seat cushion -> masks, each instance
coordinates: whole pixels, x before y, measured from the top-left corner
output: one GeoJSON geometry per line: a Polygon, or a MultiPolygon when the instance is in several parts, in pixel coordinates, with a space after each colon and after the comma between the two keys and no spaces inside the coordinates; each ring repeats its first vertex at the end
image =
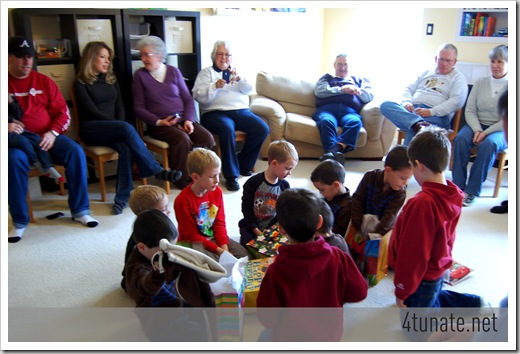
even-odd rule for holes
{"type": "Polygon", "coordinates": [[[85,150],[87,150],[95,154],[96,155],[115,154],[117,154],[117,151],[109,147],[105,146],[91,146],[83,144],[82,144],[85,150]]]}
{"type": "Polygon", "coordinates": [[[147,135],[146,135],[144,136],[143,137],[143,141],[148,144],[154,145],[164,149],[168,149],[169,148],[169,144],[166,142],[159,140],[153,138],[147,135]]]}

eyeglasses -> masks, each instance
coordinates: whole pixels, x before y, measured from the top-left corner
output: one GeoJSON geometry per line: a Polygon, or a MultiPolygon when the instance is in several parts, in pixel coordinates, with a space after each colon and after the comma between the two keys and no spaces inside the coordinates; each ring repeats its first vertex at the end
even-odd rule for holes
{"type": "Polygon", "coordinates": [[[454,62],[454,60],[452,59],[438,58],[439,63],[440,62],[444,62],[450,64],[454,62]]]}
{"type": "Polygon", "coordinates": [[[217,52],[216,55],[219,56],[223,56],[227,58],[231,57],[233,55],[228,53],[217,52]]]}
{"type": "Polygon", "coordinates": [[[147,57],[152,58],[150,57],[154,57],[157,55],[154,53],[140,53],[139,56],[140,58],[147,57]]]}

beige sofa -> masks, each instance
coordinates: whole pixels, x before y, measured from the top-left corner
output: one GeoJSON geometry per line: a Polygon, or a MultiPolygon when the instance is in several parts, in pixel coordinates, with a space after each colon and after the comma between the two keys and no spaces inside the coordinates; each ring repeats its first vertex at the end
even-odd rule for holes
{"type": "MultiPolygon", "coordinates": [[[[315,110],[314,82],[305,81],[282,76],[273,75],[263,72],[258,72],[256,80],[256,94],[251,96],[250,110],[269,123],[270,133],[263,145],[260,154],[262,158],[266,158],[269,143],[275,140],[286,140],[294,144],[301,158],[318,158],[324,153],[318,130],[312,116],[315,110]]],[[[355,150],[345,154],[345,158],[381,159],[386,155],[395,138],[396,126],[379,113],[379,102],[371,101],[361,111],[363,126],[360,132],[355,150]]]]}

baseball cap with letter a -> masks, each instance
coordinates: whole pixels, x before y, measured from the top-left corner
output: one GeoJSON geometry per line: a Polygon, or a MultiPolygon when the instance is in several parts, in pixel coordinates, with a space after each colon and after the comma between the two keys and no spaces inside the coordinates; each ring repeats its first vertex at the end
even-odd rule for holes
{"type": "Polygon", "coordinates": [[[32,44],[26,38],[19,36],[14,36],[9,38],[8,49],[8,54],[12,54],[18,58],[22,58],[26,56],[34,56],[35,53],[32,44]]]}

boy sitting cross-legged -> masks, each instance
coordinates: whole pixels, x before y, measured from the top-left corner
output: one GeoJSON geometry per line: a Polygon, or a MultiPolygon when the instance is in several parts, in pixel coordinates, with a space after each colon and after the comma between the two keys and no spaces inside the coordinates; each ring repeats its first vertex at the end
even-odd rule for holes
{"type": "Polygon", "coordinates": [[[298,154],[293,144],[286,141],[273,141],[270,145],[268,151],[268,165],[266,170],[250,178],[245,182],[242,200],[242,211],[244,218],[239,221],[240,233],[240,244],[245,247],[248,242],[263,234],[264,230],[270,227],[276,223],[276,203],[277,199],[282,192],[290,187],[289,183],[286,180],[298,162],[298,154]]]}
{"type": "Polygon", "coordinates": [[[237,242],[227,236],[226,224],[222,189],[218,186],[221,162],[218,156],[211,149],[197,148],[188,153],[187,164],[187,170],[193,182],[181,191],[174,201],[174,209],[180,233],[179,242],[186,242],[194,249],[201,252],[218,261],[223,252],[229,252],[237,258],[248,257],[250,253],[237,242]]]}
{"type": "Polygon", "coordinates": [[[451,145],[443,129],[432,127],[425,127],[411,141],[408,150],[408,156],[412,166],[414,176],[422,190],[407,201],[398,217],[390,239],[389,252],[389,265],[394,271],[394,279],[396,302],[399,307],[427,308],[448,307],[480,307],[482,303],[481,296],[459,293],[442,289],[444,273],[453,264],[452,253],[456,235],[456,228],[462,210],[463,193],[453,182],[446,180],[444,172],[449,164],[451,145]]]}
{"type": "Polygon", "coordinates": [[[258,309],[257,316],[260,321],[268,330],[267,339],[275,341],[290,341],[298,338],[307,341],[322,340],[335,341],[340,339],[343,330],[342,319],[343,305],[348,302],[357,302],[366,298],[368,286],[350,256],[335,247],[329,246],[321,236],[315,236],[316,231],[322,224],[319,196],[309,190],[298,188],[285,190],[279,197],[276,208],[280,232],[288,238],[290,244],[280,246],[274,262],[269,266],[261,283],[257,301],[257,307],[278,308],[279,313],[273,313],[268,309],[262,310],[258,309]],[[320,321],[307,311],[300,308],[319,308],[320,312],[326,308],[331,308],[333,312],[328,312],[325,321],[320,321]],[[299,308],[295,311],[284,312],[281,308],[299,308]]]}
{"type": "Polygon", "coordinates": [[[344,185],[345,177],[345,167],[337,161],[328,159],[322,162],[312,171],[310,179],[315,187],[325,199],[333,212],[334,220],[332,232],[336,234],[345,235],[351,216],[351,197],[349,189],[344,185]]]}

